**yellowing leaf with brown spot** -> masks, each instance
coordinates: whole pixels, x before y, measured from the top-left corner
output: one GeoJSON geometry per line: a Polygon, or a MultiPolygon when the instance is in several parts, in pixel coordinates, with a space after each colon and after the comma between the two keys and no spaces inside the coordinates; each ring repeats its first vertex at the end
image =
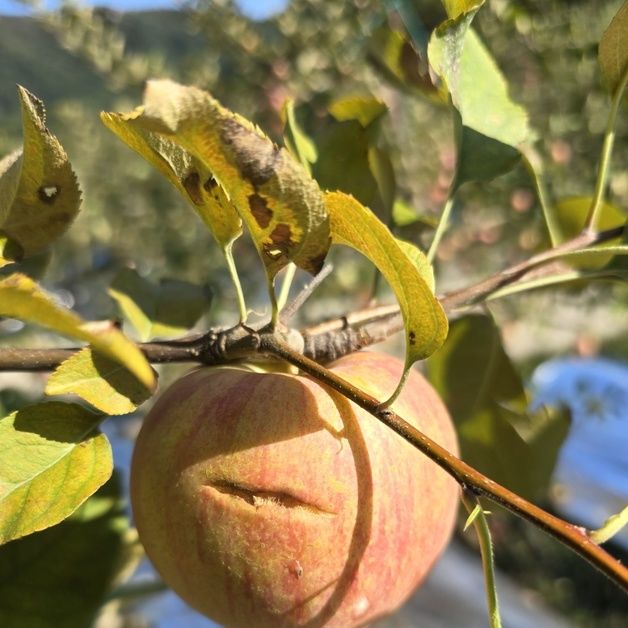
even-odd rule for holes
{"type": "Polygon", "coordinates": [[[88,323],[71,311],[58,305],[31,279],[24,275],[16,273],[0,281],[0,316],[7,316],[44,326],[61,334],[87,342],[96,350],[101,352],[123,365],[130,371],[146,386],[151,390],[155,384],[154,373],[143,354],[135,344],[109,323],[88,323]]]}
{"type": "Polygon", "coordinates": [[[143,105],[128,121],[138,128],[156,133],[170,140],[203,164],[224,190],[250,231],[270,278],[290,262],[312,273],[319,272],[330,245],[329,224],[321,192],[317,184],[286,150],[277,146],[249,121],[223,107],[211,95],[197,88],[184,86],[165,79],[148,82],[143,105]]]}
{"type": "Polygon", "coordinates": [[[106,437],[96,429],[103,416],[93,413],[78,405],[58,402],[47,402],[24,408],[0,420],[0,544],[10,541],[57,524],[71,514],[111,476],[113,465],[111,448],[106,437]]]}
{"type": "Polygon", "coordinates": [[[54,135],[46,128],[44,105],[32,94],[22,87],[18,87],[22,108],[23,138],[23,149],[4,158],[0,164],[0,230],[21,248],[24,256],[28,256],[43,249],[65,232],[78,213],[81,200],[80,190],[66,153],[54,135]]]}
{"type": "MultiPolygon", "coordinates": [[[[415,361],[426,358],[437,350],[443,343],[447,335],[448,323],[442,307],[434,295],[428,282],[419,269],[416,260],[412,260],[384,224],[368,209],[351,196],[340,192],[330,192],[325,194],[325,200],[331,223],[332,239],[334,243],[352,247],[370,259],[383,274],[396,295],[404,321],[406,337],[406,368],[410,367],[415,361]]],[[[417,249],[412,254],[420,256],[421,252],[417,249]]]]}
{"type": "Polygon", "coordinates": [[[80,397],[102,412],[109,415],[122,415],[133,411],[142,403],[151,396],[151,392],[119,363],[86,347],[63,362],[49,378],[45,390],[46,394],[51,395],[73,394],[80,397]]]}
{"type": "Polygon", "coordinates": [[[133,150],[143,157],[169,180],[194,208],[211,232],[220,246],[226,249],[242,232],[242,222],[234,207],[229,201],[224,191],[217,183],[205,165],[171,140],[156,133],[133,124],[133,120],[141,115],[141,108],[129,114],[101,113],[101,119],[106,126],[133,150]]]}

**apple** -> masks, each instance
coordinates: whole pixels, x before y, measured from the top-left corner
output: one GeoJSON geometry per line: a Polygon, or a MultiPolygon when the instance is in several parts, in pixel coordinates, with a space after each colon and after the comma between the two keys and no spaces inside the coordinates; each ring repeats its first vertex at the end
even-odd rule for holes
{"type": "MultiPolygon", "coordinates": [[[[458,486],[444,471],[364,410],[306,376],[278,373],[259,373],[232,367],[196,369],[172,385],[149,412],[136,441],[131,474],[131,497],[136,524],[146,552],[165,582],[192,607],[223,625],[248,627],[361,625],[397,609],[424,578],[450,539],[458,500],[458,486]]],[[[458,452],[455,432],[447,410],[428,382],[414,370],[393,409],[451,452],[458,452]]],[[[342,358],[329,368],[381,400],[390,395],[400,376],[403,364],[394,357],[365,351],[342,358]]]]}

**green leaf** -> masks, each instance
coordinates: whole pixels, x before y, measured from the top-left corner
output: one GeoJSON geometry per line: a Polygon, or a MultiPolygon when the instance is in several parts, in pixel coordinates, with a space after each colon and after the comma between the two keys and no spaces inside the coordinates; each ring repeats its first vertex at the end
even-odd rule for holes
{"type": "Polygon", "coordinates": [[[610,90],[614,94],[621,84],[624,74],[628,69],[628,1],[625,0],[602,36],[599,47],[599,61],[601,69],[610,90]]]}
{"type": "Polygon", "coordinates": [[[329,107],[329,111],[334,118],[340,122],[350,120],[355,120],[359,122],[362,127],[366,128],[387,113],[388,109],[385,103],[378,99],[370,96],[354,96],[335,100],[329,107]]]}
{"type": "Polygon", "coordinates": [[[192,328],[211,304],[211,296],[206,288],[187,282],[171,279],[161,280],[159,284],[152,283],[139,275],[135,270],[127,268],[118,273],[111,285],[109,293],[116,301],[125,317],[130,321],[143,341],[158,337],[171,337],[180,335],[192,328]]]}
{"type": "Polygon", "coordinates": [[[102,412],[109,415],[119,415],[128,413],[133,411],[151,396],[151,392],[122,366],[117,362],[98,353],[94,353],[88,348],[84,348],[63,362],[48,379],[45,390],[46,394],[51,395],[73,394],[80,397],[102,412]]]}
{"type": "Polygon", "coordinates": [[[312,139],[305,133],[297,122],[294,107],[294,102],[291,98],[284,102],[281,114],[284,125],[284,142],[289,152],[306,170],[311,176],[311,164],[315,163],[318,157],[316,146],[312,139]]]}
{"type": "Polygon", "coordinates": [[[237,212],[204,164],[171,140],[158,134],[132,124],[133,120],[140,115],[140,110],[129,114],[101,113],[101,119],[106,126],[133,150],[143,157],[169,180],[180,193],[193,207],[224,251],[242,234],[242,222],[237,212]]]}
{"type": "Polygon", "coordinates": [[[589,533],[590,538],[597,544],[602,544],[609,540],[625,527],[628,523],[628,505],[620,512],[608,518],[602,527],[589,533]]]}
{"type": "Polygon", "coordinates": [[[443,4],[449,18],[454,19],[474,9],[479,9],[484,4],[484,0],[443,0],[443,4]]]}
{"type": "MultiPolygon", "coordinates": [[[[571,197],[560,200],[555,207],[555,212],[561,231],[561,242],[570,239],[581,233],[584,228],[590,208],[593,202],[593,197],[571,197]]],[[[598,252],[605,248],[611,249],[621,242],[621,237],[604,243],[595,248],[599,250],[590,256],[580,254],[572,258],[570,262],[575,268],[590,269],[600,269],[610,262],[613,256],[612,254],[603,254],[598,252]]],[[[597,229],[601,231],[625,225],[628,216],[617,207],[607,202],[603,202],[598,217],[597,229]]]]}
{"type": "Polygon", "coordinates": [[[442,345],[447,334],[447,320],[443,310],[425,279],[391,233],[376,216],[352,197],[341,192],[325,193],[325,201],[330,217],[333,242],[352,247],[370,259],[381,272],[393,290],[398,300],[404,321],[406,336],[406,369],[410,368],[413,363],[430,355],[442,345]]]}
{"type": "Polygon", "coordinates": [[[14,153],[0,162],[0,229],[21,248],[24,256],[28,256],[43,249],[65,232],[78,213],[81,200],[80,190],[67,156],[57,139],[45,126],[45,111],[42,103],[32,94],[22,87],[18,87],[22,110],[23,134],[23,151],[14,153]]]}
{"type": "Polygon", "coordinates": [[[453,105],[458,113],[456,117],[456,139],[458,147],[458,161],[454,189],[467,181],[478,180],[487,181],[513,168],[520,158],[518,149],[530,136],[527,115],[524,109],[510,100],[506,81],[490,54],[470,26],[472,20],[480,5],[472,2],[472,9],[442,23],[433,33],[428,49],[431,66],[447,87],[453,105]]]}
{"type": "Polygon", "coordinates": [[[102,414],[95,414],[78,405],[58,402],[46,402],[24,408],[0,420],[0,544],[10,541],[57,524],[71,514],[111,476],[113,465],[110,445],[106,437],[96,429],[103,418],[102,414]]]}
{"type": "Polygon", "coordinates": [[[142,552],[135,530],[130,529],[118,483],[113,478],[69,518],[60,524],[22,539],[14,541],[0,548],[0,624],[5,628],[72,628],[91,626],[109,591],[136,566],[142,552]]]}
{"type": "Polygon", "coordinates": [[[314,274],[321,269],[330,244],[329,227],[321,192],[316,183],[285,149],[277,147],[256,127],[244,118],[226,109],[207,93],[195,87],[188,87],[166,80],[149,81],[144,96],[144,104],[127,121],[136,128],[153,132],[170,140],[199,161],[222,187],[249,229],[270,278],[290,262],[314,274]]]}
{"type": "Polygon", "coordinates": [[[563,412],[542,410],[533,414],[527,412],[528,402],[520,377],[503,349],[498,330],[490,317],[479,315],[467,315],[451,323],[449,336],[442,349],[428,360],[428,377],[446,403],[458,429],[463,459],[485,474],[523,496],[535,498],[547,488],[560,446],[569,428],[569,419],[563,412]]]}
{"type": "Polygon", "coordinates": [[[103,353],[126,367],[146,386],[151,390],[155,384],[154,373],[141,351],[117,329],[110,323],[87,323],[74,313],[54,303],[34,281],[27,276],[16,273],[0,281],[0,315],[14,318],[44,326],[61,334],[90,343],[94,349],[103,353]]]}
{"type": "Polygon", "coordinates": [[[393,206],[392,216],[394,225],[401,228],[417,224],[418,223],[423,226],[430,229],[436,229],[439,220],[434,217],[419,213],[407,203],[401,200],[396,200],[393,206]]]}

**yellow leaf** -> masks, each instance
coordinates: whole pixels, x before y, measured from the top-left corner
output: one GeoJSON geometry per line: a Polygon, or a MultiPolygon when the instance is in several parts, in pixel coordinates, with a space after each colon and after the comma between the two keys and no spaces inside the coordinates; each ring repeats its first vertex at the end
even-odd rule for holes
{"type": "Polygon", "coordinates": [[[155,384],[154,373],[140,349],[109,323],[87,323],[74,313],[54,303],[32,279],[19,273],[15,273],[0,281],[0,316],[6,316],[41,325],[64,335],[87,342],[95,349],[103,353],[126,367],[146,386],[151,390],[155,384]]]}

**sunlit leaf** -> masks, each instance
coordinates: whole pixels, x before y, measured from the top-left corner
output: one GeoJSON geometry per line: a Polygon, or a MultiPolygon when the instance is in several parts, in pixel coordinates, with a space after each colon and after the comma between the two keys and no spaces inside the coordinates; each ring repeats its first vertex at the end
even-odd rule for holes
{"type": "Polygon", "coordinates": [[[256,127],[244,118],[226,109],[207,93],[197,88],[183,86],[168,80],[155,80],[148,83],[144,98],[144,105],[130,116],[129,122],[138,128],[157,133],[172,141],[203,164],[226,193],[249,229],[270,277],[274,277],[278,271],[292,261],[300,267],[312,273],[317,273],[322,266],[330,243],[329,224],[320,190],[301,165],[294,160],[287,150],[276,146],[256,127]]]}
{"type": "Polygon", "coordinates": [[[415,266],[423,279],[434,293],[435,290],[435,282],[433,268],[428,261],[424,253],[413,243],[397,238],[397,244],[415,266]]]}
{"type": "Polygon", "coordinates": [[[325,201],[330,216],[333,242],[352,247],[370,259],[381,272],[393,290],[398,300],[404,321],[406,336],[406,367],[409,368],[414,362],[430,355],[441,346],[447,334],[447,320],[440,304],[434,296],[429,284],[429,278],[424,277],[382,222],[371,212],[352,197],[340,192],[332,192],[325,195],[325,201]]]}
{"type": "MultiPolygon", "coordinates": [[[[555,208],[555,213],[562,232],[562,241],[570,239],[581,233],[584,228],[593,199],[589,197],[572,197],[563,199],[557,202],[555,208]]],[[[621,236],[613,240],[609,240],[595,248],[600,249],[589,257],[582,254],[572,257],[571,262],[575,267],[580,268],[600,269],[610,262],[613,256],[612,254],[603,255],[600,251],[604,248],[611,249],[621,242],[621,236]]],[[[603,202],[596,227],[601,231],[625,225],[628,216],[617,207],[607,202],[603,202]]]]}
{"type": "Polygon", "coordinates": [[[396,200],[393,206],[393,213],[392,211],[393,223],[398,227],[406,227],[418,223],[423,226],[430,229],[435,229],[439,221],[433,216],[429,216],[418,212],[404,201],[396,200]]]}
{"type": "Polygon", "coordinates": [[[443,0],[442,2],[449,18],[454,19],[465,13],[469,12],[473,9],[481,7],[482,4],[484,4],[484,0],[443,0]]]}
{"type": "Polygon", "coordinates": [[[23,249],[19,244],[1,231],[0,232],[0,268],[17,261],[21,260],[23,256],[23,249]]]}
{"type": "Polygon", "coordinates": [[[467,181],[478,180],[489,180],[513,168],[520,158],[518,147],[530,137],[527,115],[524,109],[510,100],[506,82],[495,62],[474,31],[470,28],[470,24],[480,5],[472,2],[473,8],[443,22],[433,33],[429,46],[429,57],[431,66],[447,87],[453,105],[459,114],[456,118],[456,138],[458,146],[458,161],[454,188],[467,181]]]}
{"type": "Polygon", "coordinates": [[[54,135],[46,128],[44,105],[32,94],[22,87],[18,87],[22,110],[23,134],[23,150],[12,154],[0,162],[0,229],[21,247],[24,257],[43,249],[65,232],[78,213],[81,199],[80,190],[66,153],[54,135]]]}
{"type": "Polygon", "coordinates": [[[623,75],[627,71],[628,61],[628,1],[625,0],[623,4],[608,26],[601,39],[599,47],[599,63],[606,81],[612,93],[616,91],[622,80],[623,75]]]}
{"type": "Polygon", "coordinates": [[[145,341],[157,337],[168,337],[177,336],[189,330],[209,307],[211,296],[207,290],[201,286],[180,280],[168,279],[162,280],[157,284],[152,283],[139,275],[135,270],[127,268],[118,273],[110,287],[109,294],[115,299],[124,315],[136,329],[141,339],[145,341]]]}
{"type": "Polygon", "coordinates": [[[228,247],[242,232],[242,222],[237,212],[228,199],[223,190],[217,183],[205,165],[171,140],[158,134],[132,124],[132,120],[142,114],[135,112],[127,115],[102,112],[101,117],[104,124],[131,148],[143,157],[169,180],[186,200],[191,204],[209,229],[221,247],[228,247]]]}
{"type": "Polygon", "coordinates": [[[628,525],[628,505],[620,512],[611,516],[607,519],[602,527],[589,533],[590,538],[597,544],[601,544],[608,541],[626,526],[628,525]]]}
{"type": "Polygon", "coordinates": [[[385,103],[376,98],[368,96],[354,96],[335,100],[329,107],[329,111],[334,118],[339,121],[356,120],[365,128],[367,127],[386,113],[388,109],[385,103]]]}
{"type": "Polygon", "coordinates": [[[151,396],[151,392],[119,363],[88,348],[84,348],[63,362],[48,379],[45,390],[46,394],[51,395],[73,394],[80,397],[104,413],[110,415],[119,415],[131,412],[151,396]]]}
{"type": "Polygon", "coordinates": [[[142,551],[135,530],[130,530],[118,484],[113,478],[70,517],[55,526],[0,547],[0,625],[6,628],[74,628],[91,625],[109,591],[135,567],[142,551]]]}
{"type": "Polygon", "coordinates": [[[289,99],[284,103],[282,110],[282,119],[284,123],[284,142],[288,150],[293,156],[307,171],[311,176],[311,164],[315,163],[318,157],[316,146],[312,139],[308,137],[298,123],[296,119],[293,100],[289,99]]]}
{"type": "Polygon", "coordinates": [[[428,362],[428,377],[442,396],[457,426],[463,459],[488,476],[522,495],[535,498],[546,489],[554,466],[559,448],[569,429],[569,418],[561,411],[542,409],[534,413],[528,413],[528,402],[521,379],[502,347],[499,331],[490,317],[478,315],[469,315],[454,321],[451,325],[449,335],[442,349],[432,356],[428,362]]]}
{"type": "Polygon", "coordinates": [[[61,334],[87,342],[96,350],[102,352],[126,367],[146,386],[152,390],[155,383],[153,371],[140,350],[117,329],[109,323],[87,323],[71,311],[58,305],[29,277],[15,273],[0,281],[0,315],[14,318],[44,326],[61,334]]]}
{"type": "Polygon", "coordinates": [[[106,437],[96,429],[103,417],[75,404],[48,402],[24,408],[0,420],[0,544],[55,525],[70,515],[111,476],[113,465],[110,445],[106,437]]]}

